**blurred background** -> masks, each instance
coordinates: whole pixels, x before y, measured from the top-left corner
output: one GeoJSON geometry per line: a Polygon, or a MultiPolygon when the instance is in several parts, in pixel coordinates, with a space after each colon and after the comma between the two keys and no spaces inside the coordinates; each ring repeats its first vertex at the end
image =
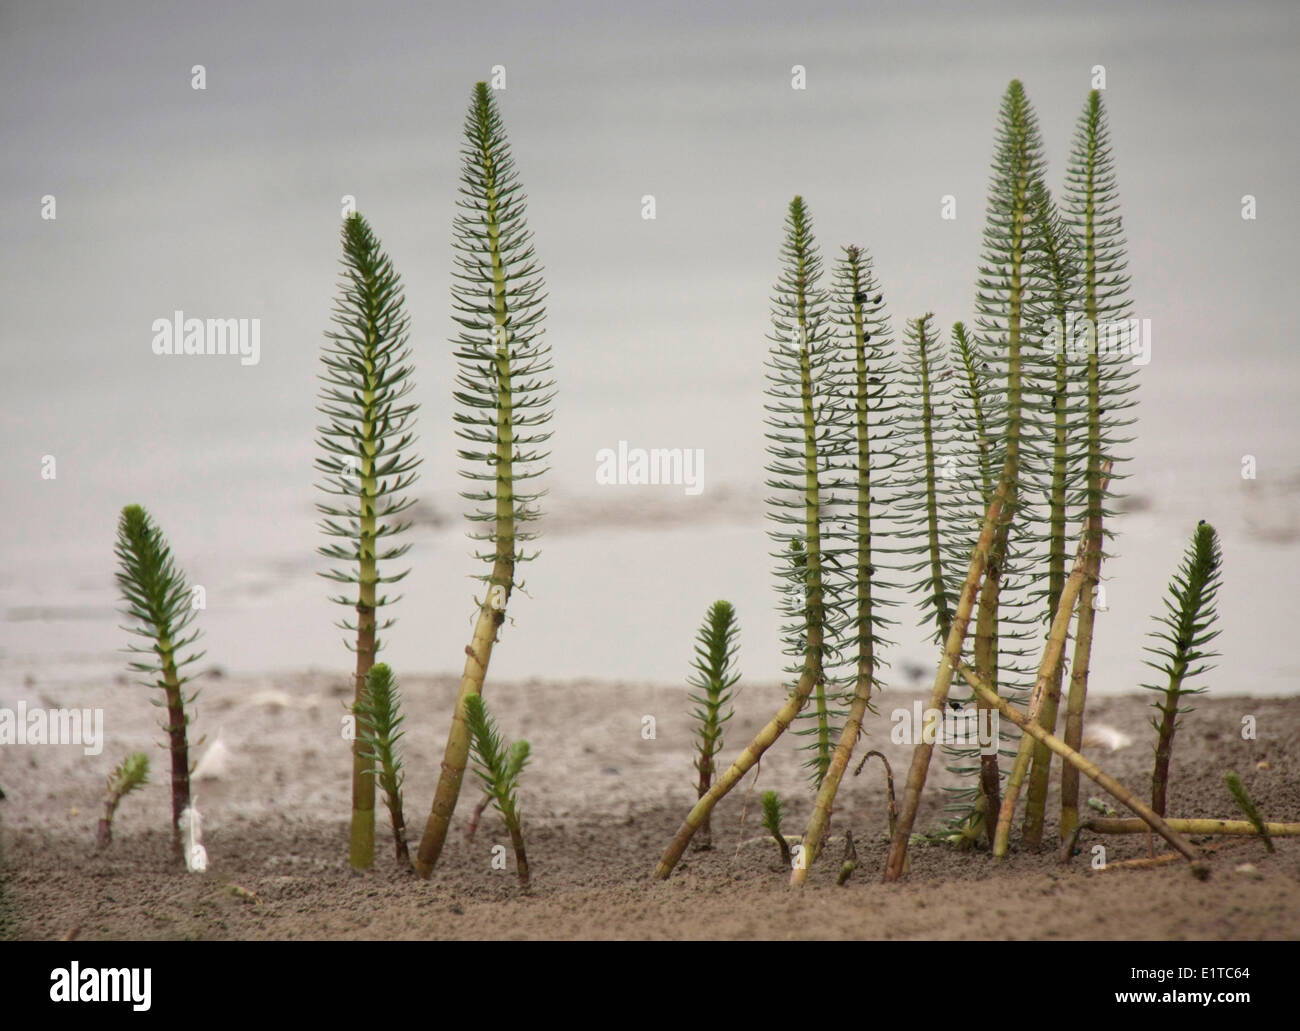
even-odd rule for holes
{"type": "MultiPolygon", "coordinates": [[[[850,241],[871,251],[898,334],[904,319],[932,310],[943,327],[971,315],[996,114],[1008,79],[1021,77],[1037,111],[1056,188],[1096,64],[1103,66],[1137,317],[1152,320],[1152,362],[1141,371],[1140,416],[1093,664],[1096,691],[1127,691],[1143,680],[1143,638],[1197,518],[1217,524],[1225,559],[1220,668],[1205,680],[1219,693],[1295,694],[1300,664],[1292,649],[1300,540],[1300,358],[1289,317],[1296,276],[1300,7],[1290,3],[890,4],[861,3],[451,4],[443,3],[0,3],[0,303],[0,475],[6,519],[0,543],[0,686],[108,677],[123,670],[112,545],[119,508],[140,501],[157,517],[189,577],[207,590],[204,661],[234,672],[351,668],[316,548],[314,473],[318,352],[336,290],[342,196],[353,195],[403,275],[412,327],[423,471],[411,566],[384,655],[398,671],[459,672],[478,571],[462,515],[451,413],[450,231],[458,182],[460,132],[473,83],[505,66],[501,103],[550,291],[548,326],[559,388],[543,545],[492,661],[495,677],[677,682],[687,673],[695,627],[714,598],[733,600],[742,625],[741,668],[749,679],[776,681],[783,665],[764,522],[763,363],[785,206],[796,191],[808,199],[827,264],[850,241]],[[180,309],[189,317],[260,318],[262,361],[154,356],[151,323],[180,309]],[[633,447],[703,448],[705,488],[596,486],[595,452],[623,440],[633,447]],[[791,89],[793,65],[805,66],[807,89],[791,89]],[[940,218],[944,195],[956,197],[956,219],[940,218]],[[191,88],[192,66],[204,65],[206,90],[191,88]],[[1245,194],[1256,197],[1257,219],[1242,220],[1245,194]],[[57,479],[41,478],[44,455],[55,456],[57,479]],[[55,196],[57,219],[41,218],[44,196],[55,196]],[[643,196],[654,195],[657,218],[641,218],[643,196]],[[1254,456],[1258,478],[1242,479],[1243,457],[1254,456]]],[[[906,686],[933,665],[910,607],[901,609],[889,680],[906,686]]]]}

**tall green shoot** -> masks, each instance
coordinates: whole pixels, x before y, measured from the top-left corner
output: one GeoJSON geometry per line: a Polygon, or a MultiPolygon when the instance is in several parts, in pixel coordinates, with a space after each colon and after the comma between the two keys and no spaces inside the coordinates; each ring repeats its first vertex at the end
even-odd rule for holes
{"type": "MultiPolygon", "coordinates": [[[[393,620],[377,621],[378,609],[399,600],[378,593],[381,585],[401,581],[410,570],[382,576],[379,565],[403,556],[411,545],[392,545],[388,541],[410,525],[394,519],[415,502],[401,493],[417,480],[419,459],[406,453],[415,439],[411,430],[418,405],[404,400],[412,388],[408,327],[401,281],[366,220],[356,213],[346,219],[342,228],[343,270],[332,320],[336,328],[328,332],[321,354],[323,370],[318,410],[328,421],[317,427],[317,442],[323,453],[314,466],[326,478],[317,487],[327,498],[317,505],[322,533],[339,541],[319,548],[319,554],[342,564],[320,575],[356,591],[335,596],[331,600],[355,612],[355,621],[346,617],[337,624],[355,638],[346,642],[356,655],[353,707],[362,703],[367,677],[380,647],[378,634],[392,626],[393,620]]],[[[375,786],[373,768],[364,743],[374,730],[360,715],[353,744],[349,862],[357,870],[373,865],[375,786]]]]}
{"type": "MultiPolygon", "coordinates": [[[[697,798],[703,798],[710,788],[715,770],[716,757],[723,747],[723,726],[735,713],[729,704],[732,698],[732,689],[741,676],[733,667],[738,649],[738,627],[733,606],[725,600],[718,600],[711,605],[697,634],[693,672],[687,682],[696,691],[688,696],[696,706],[692,713],[695,720],[698,742],[695,766],[698,773],[697,798]]],[[[711,848],[711,830],[710,821],[707,815],[698,835],[698,848],[703,849],[711,848]]]]}
{"type": "Polygon", "coordinates": [[[205,653],[185,654],[201,635],[199,629],[190,630],[198,610],[193,604],[192,591],[182,570],[176,564],[161,530],[140,505],[126,505],[119,520],[115,552],[120,562],[116,580],[127,608],[122,613],[135,623],[123,628],[149,642],[147,647],[129,644],[126,651],[150,658],[129,662],[129,669],[149,677],[139,683],[162,690],[167,712],[167,721],[163,726],[168,734],[171,758],[172,835],[174,859],[183,859],[180,825],[181,815],[190,806],[190,769],[187,730],[191,718],[187,710],[197,696],[197,690],[187,695],[183,688],[190,678],[181,672],[205,653]]]}
{"type": "Polygon", "coordinates": [[[490,572],[479,577],[484,587],[466,657],[439,778],[415,863],[418,874],[429,878],[441,854],[459,794],[472,740],[464,716],[467,698],[480,693],[517,576],[517,564],[535,557],[522,549],[537,534],[529,528],[538,515],[539,491],[523,488],[545,472],[552,394],[550,347],[543,339],[544,285],[525,217],[525,198],[495,99],[485,82],[475,85],[465,125],[459,209],[454,221],[453,240],[456,262],[452,288],[454,316],[461,329],[455,340],[458,365],[455,419],[463,446],[458,455],[468,464],[461,473],[479,486],[461,495],[474,506],[467,516],[480,529],[471,535],[487,547],[475,556],[488,564],[490,572]]]}
{"type": "Polygon", "coordinates": [[[1184,687],[1186,681],[1201,675],[1214,667],[1206,661],[1218,654],[1207,649],[1220,632],[1215,628],[1217,592],[1221,582],[1221,551],[1216,532],[1209,523],[1201,520],[1163,599],[1165,610],[1156,620],[1159,629],[1149,635],[1161,643],[1146,649],[1155,659],[1145,663],[1165,676],[1165,684],[1143,684],[1144,688],[1158,693],[1160,697],[1154,705],[1160,715],[1151,722],[1157,733],[1152,783],[1152,809],[1161,816],[1165,815],[1174,737],[1182,715],[1193,710],[1181,702],[1186,696],[1204,693],[1207,687],[1184,687]]]}

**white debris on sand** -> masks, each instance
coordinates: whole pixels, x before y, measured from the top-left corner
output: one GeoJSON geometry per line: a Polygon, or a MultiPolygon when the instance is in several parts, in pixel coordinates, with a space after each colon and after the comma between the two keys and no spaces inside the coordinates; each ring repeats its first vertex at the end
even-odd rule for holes
{"type": "Polygon", "coordinates": [[[1132,737],[1112,726],[1100,723],[1086,724],[1082,742],[1083,747],[1097,746],[1106,748],[1112,752],[1131,746],[1133,742],[1132,737]]]}

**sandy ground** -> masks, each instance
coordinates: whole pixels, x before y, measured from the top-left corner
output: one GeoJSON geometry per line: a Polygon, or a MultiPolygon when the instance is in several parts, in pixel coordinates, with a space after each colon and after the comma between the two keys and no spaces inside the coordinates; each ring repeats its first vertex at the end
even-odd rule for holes
{"type": "MultiPolygon", "coordinates": [[[[37,683],[0,691],[0,706],[102,706],[107,738],[102,754],[88,757],[79,746],[4,746],[0,753],[3,935],[25,939],[516,938],[975,938],[1198,939],[1300,937],[1300,840],[1281,840],[1273,856],[1255,839],[1227,839],[1205,859],[1210,876],[1197,880],[1184,862],[1155,869],[1093,871],[1088,861],[1097,837],[1084,836],[1082,856],[1062,867],[1054,851],[1014,852],[1007,861],[915,843],[910,880],[899,886],[878,883],[885,852],[885,792],[878,763],[844,783],[832,833],[853,829],[861,865],[846,887],[835,886],[840,846],[832,843],[801,894],[790,894],[774,845],[758,825],[757,793],[773,787],[787,799],[786,833],[800,834],[811,803],[793,741],[782,739],[764,762],[741,837],[741,820],[750,778],[715,810],[713,850],[690,853],[668,883],[651,881],[649,872],[693,800],[689,723],[684,688],[589,682],[489,683],[488,698],[507,736],[529,738],[535,755],[521,791],[534,887],[523,896],[511,868],[493,869],[492,846],[509,844],[498,817],[488,814],[471,844],[461,834],[475,794],[464,794],[443,860],[429,883],[397,870],[383,804],[375,870],[357,875],[347,865],[348,756],[339,728],[349,684],[343,676],[315,672],[266,680],[202,676],[196,728],[229,751],[225,774],[196,784],[210,868],[191,875],[169,863],[167,760],[146,690],[121,683],[59,688],[54,698],[37,683]],[[104,777],[119,758],[135,748],[148,751],[155,770],[152,784],[123,802],[110,849],[95,853],[94,834],[104,777]],[[643,737],[646,716],[654,717],[655,737],[643,737]]],[[[1178,734],[1170,800],[1171,815],[1238,816],[1222,783],[1225,770],[1237,769],[1269,820],[1300,820],[1300,699],[1201,698],[1178,734]],[[1242,740],[1241,720],[1254,715],[1258,738],[1242,740]]],[[[418,835],[430,802],[456,681],[449,677],[408,677],[402,682],[408,712],[406,817],[418,835]]],[[[1116,752],[1091,747],[1090,756],[1141,795],[1148,791],[1152,737],[1149,698],[1098,698],[1089,715],[1129,734],[1135,743],[1116,752]]],[[[779,705],[780,687],[749,683],[740,694],[724,755],[730,756],[779,705]]],[[[916,696],[890,691],[869,728],[869,742],[891,757],[901,789],[911,748],[889,744],[887,713],[916,696]]],[[[937,825],[947,776],[936,761],[916,829],[937,825]]],[[[1146,836],[1104,839],[1111,862],[1145,855],[1146,836]]],[[[1102,793],[1085,780],[1085,797],[1102,793]]]]}

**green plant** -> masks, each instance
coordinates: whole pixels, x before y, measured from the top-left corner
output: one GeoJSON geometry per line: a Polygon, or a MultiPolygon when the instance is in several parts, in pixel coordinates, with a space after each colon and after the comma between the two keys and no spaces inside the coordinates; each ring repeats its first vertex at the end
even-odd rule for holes
{"type": "Polygon", "coordinates": [[[146,754],[137,752],[130,755],[119,763],[107,779],[107,785],[103,803],[103,812],[97,827],[96,844],[99,849],[106,848],[112,841],[112,822],[119,803],[126,795],[148,782],[149,762],[146,754]]]}
{"type": "MultiPolygon", "coordinates": [[[[1004,460],[1001,476],[984,517],[979,537],[971,551],[966,576],[957,592],[952,624],[931,690],[928,709],[940,712],[947,703],[952,680],[961,663],[961,655],[976,601],[1007,502],[1012,471],[1010,460],[1004,460]]],[[[898,819],[893,831],[883,879],[887,882],[897,881],[908,869],[907,851],[935,745],[922,736],[914,748],[898,819]]],[[[992,690],[991,697],[1001,704],[1006,704],[992,690]]]]}
{"type": "Polygon", "coordinates": [[[327,479],[317,487],[331,500],[317,503],[323,533],[340,541],[318,548],[320,554],[343,564],[321,574],[336,583],[356,586],[355,596],[340,594],[330,599],[356,612],[355,622],[345,618],[337,625],[355,635],[356,666],[353,706],[359,717],[353,745],[352,806],[350,829],[350,863],[356,869],[373,865],[375,784],[373,761],[367,757],[365,742],[373,733],[361,708],[367,677],[381,645],[377,634],[393,625],[393,619],[377,622],[377,610],[398,600],[377,593],[380,585],[401,581],[410,570],[381,576],[379,566],[403,556],[411,546],[388,543],[410,525],[394,519],[415,502],[401,493],[417,480],[419,459],[408,454],[417,404],[404,400],[412,388],[408,328],[401,281],[368,224],[358,213],[346,218],[342,229],[343,271],[333,317],[336,330],[327,332],[321,355],[323,370],[318,410],[329,421],[316,429],[323,454],[314,465],[327,479]]]}
{"type": "MultiPolygon", "coordinates": [[[[1066,580],[1066,528],[1070,515],[1067,496],[1075,488],[1083,464],[1071,443],[1086,424],[1079,411],[1079,390],[1070,390],[1075,371],[1066,342],[1077,307],[1080,266],[1075,238],[1068,232],[1045,184],[1035,181],[1030,192],[1032,232],[1037,245],[1034,252],[1045,288],[1032,301],[1035,320],[1041,323],[1045,345],[1033,358],[1046,367],[1033,380],[1047,392],[1038,403],[1043,433],[1050,436],[1050,467],[1040,471],[1047,500],[1047,567],[1044,614],[1049,626],[1054,626],[1066,580]]],[[[1052,754],[1046,746],[1022,737],[1012,776],[1018,780],[1024,775],[1024,765],[1032,761],[1022,835],[1025,846],[1036,847],[1041,843],[1052,754]]],[[[1039,725],[1055,734],[1063,674],[1063,663],[1055,661],[1039,710],[1039,725]]]]}
{"type": "Polygon", "coordinates": [[[778,545],[777,592],[783,603],[783,636],[792,661],[785,672],[796,680],[795,695],[806,685],[811,704],[794,733],[812,739],[802,750],[812,753],[806,761],[814,787],[819,787],[830,763],[832,743],[844,714],[836,686],[828,681],[828,671],[839,659],[835,646],[838,597],[828,590],[828,567],[824,548],[829,512],[828,498],[831,442],[827,425],[834,400],[836,348],[828,294],[821,286],[822,260],[815,240],[812,218],[802,197],[796,196],[789,205],[783,254],[784,266],[773,291],[767,391],[769,476],[768,518],[777,525],[768,535],[778,545]]]}
{"type": "MultiPolygon", "coordinates": [[[[1190,845],[1163,818],[1148,807],[1134,794],[1060,739],[1047,733],[1035,719],[1027,718],[996,693],[968,664],[963,662],[958,665],[959,672],[977,694],[1004,718],[1009,720],[1024,733],[1046,745],[1069,765],[1092,780],[1139,816],[1149,828],[1162,836],[1185,858],[1193,862],[1198,858],[1190,845]]],[[[1078,831],[1072,830],[1072,838],[1078,831]]]]}
{"type": "Polygon", "coordinates": [[[129,662],[130,670],[150,676],[140,683],[163,690],[171,758],[172,834],[174,858],[183,859],[179,820],[190,803],[190,790],[187,730],[190,719],[187,710],[199,693],[184,694],[184,686],[190,679],[181,672],[205,653],[201,652],[182,657],[201,635],[198,629],[188,632],[197,614],[185,575],[174,562],[169,545],[146,511],[138,505],[127,505],[120,515],[115,550],[120,566],[115,578],[127,606],[122,614],[138,624],[122,628],[149,641],[148,647],[128,644],[127,652],[151,656],[147,660],[129,662]]]}
{"type": "Polygon", "coordinates": [[[550,347],[542,340],[543,282],[525,219],[525,198],[496,104],[486,83],[476,84],[465,124],[460,208],[453,230],[456,265],[452,292],[458,332],[457,433],[467,446],[458,453],[470,465],[462,474],[482,487],[461,495],[477,507],[468,518],[485,528],[474,536],[489,548],[476,556],[489,564],[491,573],[480,577],[485,586],[466,660],[435,794],[416,860],[416,871],[427,879],[438,861],[458,798],[471,741],[464,714],[467,698],[480,693],[516,579],[517,564],[534,557],[521,548],[536,535],[528,528],[538,515],[536,491],[520,489],[544,472],[552,393],[550,347]]]}
{"type": "Polygon", "coordinates": [[[1255,804],[1248,794],[1240,777],[1235,771],[1229,771],[1225,778],[1227,786],[1236,803],[1246,816],[1258,834],[1262,837],[1266,847],[1270,853],[1275,852],[1275,847],[1271,839],[1269,827],[1264,821],[1255,804]]]}
{"type": "MultiPolygon", "coordinates": [[[[696,706],[692,713],[695,720],[698,745],[695,767],[698,772],[698,797],[702,798],[709,790],[714,770],[714,762],[723,745],[723,726],[734,714],[734,708],[725,709],[732,697],[732,689],[741,676],[733,667],[738,647],[737,638],[738,632],[733,605],[723,599],[711,604],[697,636],[693,673],[687,683],[701,693],[690,693],[689,698],[696,706]]],[[[699,832],[699,846],[706,849],[712,846],[710,822],[707,815],[699,832]]]]}
{"type": "Polygon", "coordinates": [[[774,290],[768,367],[769,487],[778,493],[769,499],[768,515],[779,527],[768,534],[777,544],[777,589],[786,622],[782,630],[787,652],[797,659],[788,671],[798,677],[782,706],[692,809],[656,866],[655,877],[667,879],[703,820],[800,713],[815,694],[812,765],[816,784],[830,764],[833,714],[827,688],[827,666],[836,660],[832,642],[838,626],[828,621],[822,543],[825,516],[821,492],[829,469],[825,424],[819,417],[833,400],[834,377],[830,366],[835,357],[827,314],[828,300],[820,288],[821,261],[813,236],[812,222],[802,198],[796,195],[789,207],[782,255],[786,263],[774,290]]]}
{"type": "MultiPolygon", "coordinates": [[[[998,470],[993,465],[995,448],[987,422],[987,398],[996,385],[990,367],[983,362],[962,321],[952,326],[948,358],[949,377],[953,380],[948,409],[940,423],[948,423],[943,462],[932,482],[945,488],[936,500],[937,529],[944,588],[949,605],[959,597],[969,560],[970,537],[977,531],[993,498],[998,470]]],[[[979,786],[979,749],[945,741],[943,752],[948,761],[947,769],[959,778],[955,786],[946,786],[945,827],[939,836],[961,848],[970,847],[984,831],[984,799],[979,786]]],[[[952,700],[959,705],[979,706],[975,694],[955,694],[952,700]]],[[[942,646],[947,632],[937,642],[942,646]]]]}
{"type": "Polygon", "coordinates": [[[769,789],[761,797],[761,804],[763,813],[762,826],[769,831],[778,848],[783,867],[789,870],[792,866],[791,850],[782,830],[783,804],[777,792],[769,789]]]}
{"type": "MultiPolygon", "coordinates": [[[[1123,230],[1106,117],[1099,90],[1091,91],[1076,129],[1062,201],[1062,218],[1074,237],[1082,278],[1077,294],[1082,298],[1086,349],[1086,407],[1087,433],[1085,514],[1090,536],[1090,560],[1079,606],[1068,696],[1064,741],[1077,751],[1081,744],[1096,609],[1094,593],[1100,578],[1106,524],[1116,492],[1103,489],[1103,465],[1123,462],[1124,430],[1130,425],[1135,368],[1120,347],[1100,347],[1100,328],[1126,324],[1130,311],[1123,230]]],[[[1065,841],[1078,821],[1078,772],[1067,765],[1062,772],[1060,834],[1065,841]]]]}
{"type": "Polygon", "coordinates": [[[1154,704],[1160,715],[1151,722],[1157,733],[1152,783],[1152,809],[1165,816],[1170,767],[1175,733],[1181,715],[1193,710],[1180,704],[1185,696],[1204,693],[1206,687],[1183,687],[1185,681],[1199,676],[1213,667],[1206,661],[1218,654],[1206,649],[1219,633],[1214,627],[1217,614],[1215,604],[1221,577],[1221,552],[1216,532],[1210,524],[1202,520],[1198,525],[1186,550],[1180,567],[1173,576],[1164,599],[1165,612],[1155,618],[1160,629],[1148,635],[1162,643],[1146,649],[1156,659],[1145,663],[1165,676],[1164,685],[1143,684],[1144,689],[1157,692],[1161,699],[1154,704]]]}
{"type": "Polygon", "coordinates": [[[504,821],[515,852],[519,884],[526,889],[529,885],[529,872],[517,795],[519,778],[530,757],[530,747],[528,741],[518,740],[505,747],[493,719],[487,710],[481,695],[473,694],[465,699],[465,718],[471,737],[471,746],[476,765],[475,771],[504,821]]]}
{"type": "Polygon", "coordinates": [[[410,862],[402,798],[403,762],[398,745],[403,735],[402,724],[405,718],[401,711],[401,696],[396,679],[387,663],[377,663],[368,673],[362,699],[354,705],[354,713],[359,717],[358,724],[368,728],[363,738],[366,759],[379,780],[391,818],[396,858],[403,867],[409,866],[410,862]]]}
{"type": "Polygon", "coordinates": [[[944,359],[930,313],[907,321],[899,393],[908,402],[898,416],[898,426],[906,447],[906,479],[892,506],[899,523],[898,538],[914,561],[900,570],[912,576],[908,590],[919,595],[920,624],[933,623],[931,638],[938,643],[945,641],[951,628],[952,607],[944,574],[944,545],[949,526],[940,516],[947,508],[957,476],[958,421],[947,417],[956,406],[951,398],[955,380],[944,359]]]}
{"type": "Polygon", "coordinates": [[[837,876],[837,886],[844,886],[858,866],[858,857],[851,829],[845,832],[845,848],[840,869],[837,876]]]}
{"type": "MultiPolygon", "coordinates": [[[[974,645],[974,670],[998,693],[1022,700],[1017,684],[1025,674],[1023,662],[1028,635],[1025,589],[1020,581],[1029,560],[1024,542],[1013,537],[1013,528],[1029,508],[1024,491],[1026,449],[1031,465],[1036,438],[1032,422],[1026,435],[1027,395],[1034,387],[1026,381],[1034,367],[1024,360],[1029,327],[1027,306],[1041,285],[1033,250],[1031,223],[1034,187],[1042,180],[1044,164],[1037,120],[1021,82],[1013,79],[1003,97],[988,197],[976,299],[978,348],[982,359],[1001,380],[1001,393],[989,395],[986,416],[994,443],[994,460],[1004,462],[1007,476],[1006,498],[979,596],[974,645]]],[[[992,844],[994,828],[991,815],[999,809],[1001,773],[996,752],[980,756],[980,783],[988,840],[992,844]]],[[[979,697],[980,719],[990,705],[979,697]]]]}
{"type": "Polygon", "coordinates": [[[834,652],[844,673],[840,695],[851,697],[830,761],[818,766],[821,777],[804,840],[806,861],[792,869],[792,885],[802,885],[828,831],[834,801],[871,704],[886,642],[881,633],[891,621],[884,616],[880,587],[890,587],[878,573],[883,561],[872,531],[885,510],[874,476],[891,472],[898,463],[890,426],[898,411],[889,386],[896,372],[890,352],[889,321],[868,254],[857,246],[847,246],[836,271],[832,313],[838,329],[832,369],[835,380],[824,418],[833,444],[825,448],[829,470],[827,524],[824,536],[825,591],[838,618],[829,625],[836,638],[834,652]]]}

